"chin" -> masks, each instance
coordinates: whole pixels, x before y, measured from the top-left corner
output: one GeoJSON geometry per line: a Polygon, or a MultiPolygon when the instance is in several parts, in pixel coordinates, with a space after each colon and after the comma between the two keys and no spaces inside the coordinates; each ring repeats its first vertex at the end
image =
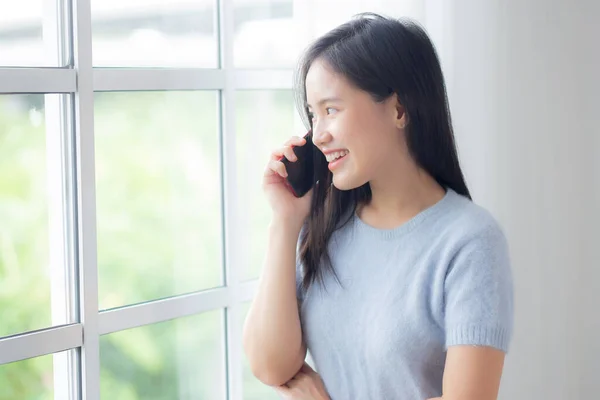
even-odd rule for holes
{"type": "Polygon", "coordinates": [[[360,187],[366,182],[360,182],[355,179],[351,179],[351,178],[342,174],[333,174],[332,182],[336,189],[344,191],[355,189],[360,187]]]}

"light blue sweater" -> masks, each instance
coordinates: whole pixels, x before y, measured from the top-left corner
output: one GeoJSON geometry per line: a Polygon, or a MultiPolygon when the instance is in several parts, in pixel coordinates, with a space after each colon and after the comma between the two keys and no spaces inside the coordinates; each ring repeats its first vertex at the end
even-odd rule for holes
{"type": "MultiPolygon", "coordinates": [[[[355,214],[349,223],[334,233],[329,244],[333,264],[343,287],[338,284],[333,276],[326,276],[325,287],[315,284],[304,294],[299,284],[297,290],[304,338],[317,371],[321,376],[332,400],[423,400],[442,395],[442,381],[447,347],[455,345],[472,345],[491,346],[507,353],[513,328],[513,288],[507,243],[499,225],[487,211],[449,188],[443,199],[398,228],[387,230],[376,229],[364,223],[355,214]]],[[[302,268],[299,263],[297,277],[300,282],[302,268]]]]}

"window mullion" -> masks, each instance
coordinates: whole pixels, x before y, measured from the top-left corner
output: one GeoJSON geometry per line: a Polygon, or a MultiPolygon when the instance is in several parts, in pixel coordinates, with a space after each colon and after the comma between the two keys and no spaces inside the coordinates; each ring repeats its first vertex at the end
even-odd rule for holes
{"type": "MultiPolygon", "coordinates": [[[[44,98],[46,145],[46,158],[48,210],[49,265],[51,292],[51,317],[53,326],[65,325],[75,321],[75,307],[72,253],[73,238],[69,224],[73,219],[69,214],[70,173],[68,169],[70,153],[66,147],[69,125],[67,119],[69,103],[68,95],[46,94],[44,98]]],[[[64,4],[62,0],[43,0],[43,38],[46,61],[51,65],[63,65],[68,56],[65,45],[68,22],[64,12],[64,4]]],[[[53,355],[53,379],[54,397],[62,399],[76,399],[78,371],[74,352],[60,352],[53,355]]]]}
{"type": "Polygon", "coordinates": [[[240,240],[239,234],[237,212],[236,144],[235,120],[235,72],[233,62],[234,28],[234,1],[219,0],[219,43],[221,68],[225,71],[225,86],[221,93],[221,124],[220,128],[221,138],[221,158],[223,194],[222,210],[224,215],[224,253],[226,284],[232,297],[228,302],[229,306],[226,310],[225,317],[226,335],[228,400],[242,400],[243,392],[241,330],[241,303],[238,299],[240,280],[240,264],[239,253],[234,250],[239,248],[240,240]]]}
{"type": "Polygon", "coordinates": [[[78,75],[78,87],[74,99],[74,125],[75,141],[77,216],[77,257],[79,308],[79,318],[85,329],[85,337],[81,352],[81,397],[87,400],[100,400],[100,365],[98,321],[99,317],[96,227],[95,149],[94,144],[94,104],[93,81],[91,7],[91,0],[72,0],[73,48],[74,67],[78,75]]]}

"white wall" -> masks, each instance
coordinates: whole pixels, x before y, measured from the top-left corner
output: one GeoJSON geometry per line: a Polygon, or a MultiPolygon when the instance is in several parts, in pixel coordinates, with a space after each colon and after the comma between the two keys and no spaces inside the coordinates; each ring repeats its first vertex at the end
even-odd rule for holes
{"type": "Polygon", "coordinates": [[[460,154],[475,200],[492,211],[505,227],[511,245],[516,293],[515,337],[505,370],[500,398],[504,400],[568,400],[600,398],[600,255],[600,85],[600,2],[592,0],[567,1],[549,0],[426,0],[426,23],[439,49],[446,73],[460,154]]]}

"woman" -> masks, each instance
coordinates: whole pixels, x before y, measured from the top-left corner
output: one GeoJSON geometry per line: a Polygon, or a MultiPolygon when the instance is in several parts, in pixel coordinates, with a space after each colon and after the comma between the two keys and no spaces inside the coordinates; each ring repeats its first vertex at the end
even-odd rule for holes
{"type": "Polygon", "coordinates": [[[287,399],[403,399],[496,400],[505,356],[510,343],[513,321],[513,300],[511,270],[505,237],[492,215],[472,202],[458,162],[442,72],[433,45],[423,30],[415,22],[393,20],[373,14],[362,14],[318,39],[307,51],[300,65],[298,92],[303,112],[309,117],[315,153],[327,161],[315,163],[316,183],[308,194],[298,199],[285,186],[286,169],[280,157],[296,160],[292,147],[305,145],[305,139],[294,137],[273,153],[265,173],[263,188],[272,210],[266,259],[259,286],[244,327],[244,347],[254,374],[287,399]],[[308,348],[318,374],[304,362],[308,348]]]}

